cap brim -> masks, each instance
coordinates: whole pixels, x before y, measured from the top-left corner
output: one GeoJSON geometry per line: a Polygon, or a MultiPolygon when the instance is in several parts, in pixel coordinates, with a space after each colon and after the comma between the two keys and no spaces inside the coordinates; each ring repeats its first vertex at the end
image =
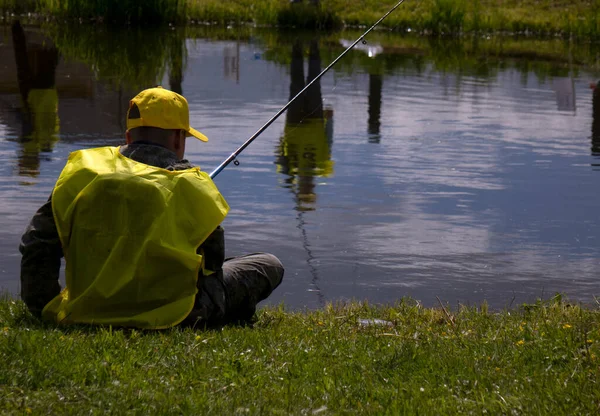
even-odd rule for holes
{"type": "Polygon", "coordinates": [[[190,127],[187,132],[188,133],[187,136],[190,137],[194,137],[204,142],[208,142],[208,138],[204,135],[198,131],[191,127],[190,127]]]}

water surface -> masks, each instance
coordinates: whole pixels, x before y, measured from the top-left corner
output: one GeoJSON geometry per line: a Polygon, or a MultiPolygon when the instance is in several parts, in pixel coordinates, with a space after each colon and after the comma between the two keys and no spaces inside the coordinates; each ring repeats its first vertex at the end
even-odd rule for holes
{"type": "MultiPolygon", "coordinates": [[[[230,165],[215,180],[232,209],[224,223],[228,257],[258,250],[275,253],[287,267],[284,282],[269,301],[295,308],[317,308],[329,301],[356,299],[385,304],[409,295],[429,306],[441,301],[478,304],[485,300],[497,308],[563,292],[572,299],[590,303],[600,292],[600,191],[600,89],[595,95],[588,85],[599,77],[593,47],[527,40],[475,39],[443,42],[378,33],[346,57],[239,156],[239,166],[230,165]]],[[[191,124],[211,138],[207,144],[188,140],[187,157],[207,171],[213,170],[360,34],[347,33],[323,36],[287,35],[250,29],[236,31],[203,28],[192,32],[107,33],[82,29],[25,27],[22,39],[14,28],[4,27],[0,43],[0,239],[1,254],[0,287],[12,293],[19,293],[19,238],[35,210],[46,200],[70,152],[81,148],[122,144],[128,100],[141,89],[160,84],[183,93],[190,102],[191,124]]]]}

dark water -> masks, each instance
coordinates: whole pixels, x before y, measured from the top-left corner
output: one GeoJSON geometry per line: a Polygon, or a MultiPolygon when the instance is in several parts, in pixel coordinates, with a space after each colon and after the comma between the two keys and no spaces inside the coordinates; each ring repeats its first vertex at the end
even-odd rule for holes
{"type": "MultiPolygon", "coordinates": [[[[387,303],[409,295],[429,305],[442,301],[477,304],[485,300],[497,308],[562,292],[572,299],[591,303],[600,290],[600,87],[595,95],[588,85],[600,76],[595,46],[525,40],[479,39],[441,41],[376,34],[343,60],[240,155],[239,166],[229,166],[215,180],[232,208],[225,224],[228,256],[257,251],[274,252],[286,265],[285,281],[268,302],[284,302],[292,308],[316,308],[331,300],[358,299],[387,303]]],[[[86,147],[121,144],[128,100],[141,89],[159,84],[183,93],[190,102],[191,124],[211,138],[207,144],[188,140],[187,158],[210,172],[252,134],[351,42],[358,34],[292,36],[255,30],[198,29],[186,31],[104,33],[101,29],[32,28],[3,27],[0,39],[0,224],[0,287],[14,294],[19,291],[19,238],[32,214],[47,199],[70,151],[86,147]]]]}

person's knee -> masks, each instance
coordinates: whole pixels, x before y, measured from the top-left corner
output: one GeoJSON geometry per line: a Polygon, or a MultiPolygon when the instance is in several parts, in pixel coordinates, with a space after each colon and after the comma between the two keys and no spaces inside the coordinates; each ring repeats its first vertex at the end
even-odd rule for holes
{"type": "Polygon", "coordinates": [[[284,267],[280,260],[274,255],[269,253],[262,253],[260,257],[263,257],[264,264],[268,266],[270,278],[273,290],[281,283],[284,273],[284,267]]]}
{"type": "Polygon", "coordinates": [[[261,295],[263,299],[281,283],[284,273],[284,268],[281,262],[276,256],[269,253],[258,252],[237,257],[226,259],[223,266],[223,276],[226,281],[233,280],[240,280],[244,275],[249,276],[253,279],[259,277],[262,279],[266,278],[269,284],[269,288],[264,289],[268,291],[267,295],[261,295]]]}
{"type": "Polygon", "coordinates": [[[279,259],[274,255],[269,253],[263,253],[264,258],[267,263],[272,267],[283,270],[284,269],[283,265],[279,259]]]}

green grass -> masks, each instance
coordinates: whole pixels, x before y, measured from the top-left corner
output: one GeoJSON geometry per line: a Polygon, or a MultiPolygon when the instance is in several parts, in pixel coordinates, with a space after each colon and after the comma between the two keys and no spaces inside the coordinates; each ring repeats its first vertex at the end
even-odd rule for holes
{"type": "Polygon", "coordinates": [[[404,300],[391,307],[354,303],[305,312],[294,312],[272,307],[262,309],[254,328],[227,327],[222,330],[206,332],[176,329],[160,332],[146,332],[105,328],[58,328],[35,321],[27,313],[21,301],[0,300],[0,413],[5,414],[314,414],[597,414],[600,407],[600,311],[597,306],[571,305],[558,298],[508,311],[490,312],[485,308],[423,308],[416,301],[404,300]],[[392,323],[388,326],[359,324],[361,319],[382,319],[392,323]]]}
{"type": "MultiPolygon", "coordinates": [[[[572,34],[585,37],[596,36],[600,33],[598,22],[600,10],[600,3],[596,0],[473,0],[423,0],[417,1],[407,0],[381,25],[395,29],[411,29],[417,31],[425,31],[431,34],[454,34],[477,31],[492,32],[528,32],[534,34],[572,34]]],[[[363,0],[359,2],[346,2],[342,0],[331,0],[322,2],[338,13],[345,23],[355,25],[367,25],[374,21],[393,5],[396,1],[363,0]]]]}
{"type": "MultiPolygon", "coordinates": [[[[373,23],[395,4],[397,0],[321,0],[318,9],[302,4],[290,4],[289,0],[150,0],[142,2],[131,0],[0,0],[0,10],[16,12],[35,11],[61,19],[90,19],[110,24],[155,25],[171,23],[180,24],[206,22],[224,25],[248,23],[281,27],[332,28],[369,25],[373,23]]],[[[396,30],[411,30],[431,34],[455,35],[466,32],[498,32],[525,33],[541,35],[570,35],[586,38],[594,38],[600,36],[600,2],[596,0],[407,0],[383,22],[381,27],[396,30]]]]}

